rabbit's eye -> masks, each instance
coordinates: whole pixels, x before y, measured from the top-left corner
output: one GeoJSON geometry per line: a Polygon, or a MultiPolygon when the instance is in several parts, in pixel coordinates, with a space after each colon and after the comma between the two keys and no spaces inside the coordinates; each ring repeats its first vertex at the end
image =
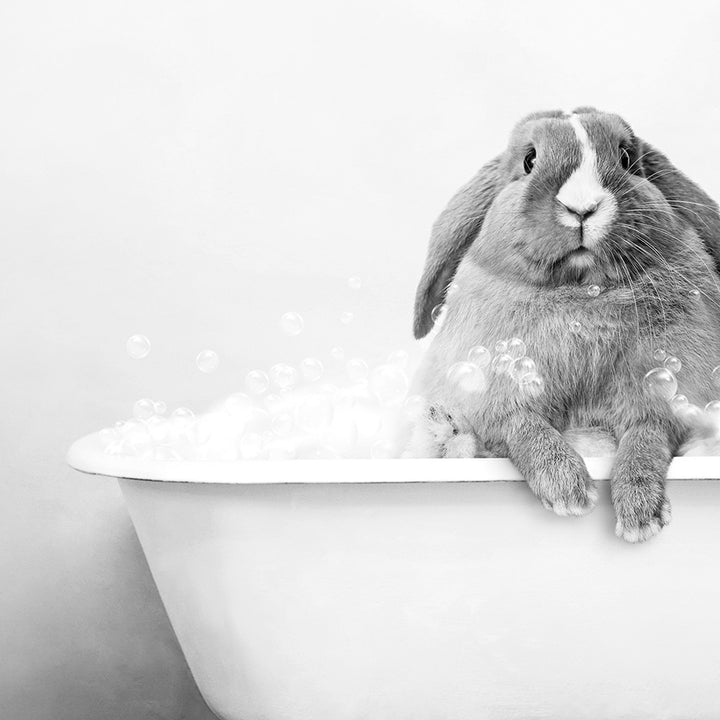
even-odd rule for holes
{"type": "Polygon", "coordinates": [[[626,172],[630,168],[631,162],[629,153],[626,148],[620,146],[620,160],[621,166],[626,172]]]}
{"type": "Polygon", "coordinates": [[[536,152],[534,148],[531,148],[525,156],[523,163],[523,167],[526,174],[529,174],[532,170],[534,166],[536,158],[536,152]]]}

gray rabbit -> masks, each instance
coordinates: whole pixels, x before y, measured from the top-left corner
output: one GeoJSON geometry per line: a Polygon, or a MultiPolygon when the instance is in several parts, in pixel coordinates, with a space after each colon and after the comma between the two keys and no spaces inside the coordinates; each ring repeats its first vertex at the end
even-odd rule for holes
{"type": "Polygon", "coordinates": [[[664,485],[668,466],[688,435],[688,426],[665,399],[647,391],[643,376],[659,362],[652,355],[663,349],[683,360],[677,382],[690,403],[701,406],[719,396],[710,373],[720,362],[720,218],[717,205],[661,153],[635,135],[628,123],[618,116],[586,107],[567,113],[559,111],[530,114],[515,126],[506,151],[488,163],[454,196],[433,226],[426,265],[416,295],[414,334],[421,339],[432,329],[437,307],[444,304],[444,319],[415,378],[416,390],[428,398],[429,410],[416,427],[406,454],[416,456],[509,456],[544,506],[561,515],[580,515],[592,510],[597,493],[583,461],[565,436],[575,428],[587,427],[610,433],[618,447],[610,490],[620,537],[635,542],[653,537],[671,518],[664,485]],[[507,372],[491,372],[491,382],[475,393],[448,380],[448,369],[477,345],[489,347],[513,335],[523,339],[545,387],[527,393],[507,372]]]}

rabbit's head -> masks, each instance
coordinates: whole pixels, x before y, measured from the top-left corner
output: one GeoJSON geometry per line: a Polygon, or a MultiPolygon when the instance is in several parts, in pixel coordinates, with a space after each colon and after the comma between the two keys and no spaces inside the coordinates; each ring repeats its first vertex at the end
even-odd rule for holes
{"type": "Polygon", "coordinates": [[[629,124],[617,115],[582,107],[569,114],[559,111],[531,114],[514,127],[507,150],[484,166],[475,177],[456,194],[434,225],[426,266],[416,294],[414,334],[420,339],[433,327],[432,309],[440,304],[463,256],[497,275],[532,284],[604,283],[633,277],[652,264],[674,264],[684,245],[678,240],[689,228],[700,236],[716,263],[720,266],[720,221],[716,206],[704,192],[670,164],[666,157],[635,135],[629,124]]]}

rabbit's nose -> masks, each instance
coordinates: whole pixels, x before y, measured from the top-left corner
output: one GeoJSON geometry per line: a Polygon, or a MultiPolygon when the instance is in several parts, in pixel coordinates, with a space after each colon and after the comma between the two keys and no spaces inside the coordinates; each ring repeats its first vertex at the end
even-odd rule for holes
{"type": "Polygon", "coordinates": [[[583,204],[572,205],[565,201],[563,201],[558,195],[557,200],[570,214],[575,216],[580,222],[582,222],[595,213],[599,205],[599,201],[589,201],[583,204]]]}

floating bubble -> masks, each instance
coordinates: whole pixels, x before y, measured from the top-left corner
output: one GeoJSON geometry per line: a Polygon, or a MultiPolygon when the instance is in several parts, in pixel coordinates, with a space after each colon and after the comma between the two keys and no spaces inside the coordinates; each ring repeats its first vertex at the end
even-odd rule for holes
{"type": "Polygon", "coordinates": [[[146,420],[152,417],[155,413],[155,408],[153,400],[146,398],[136,401],[133,407],[133,417],[139,420],[146,420]]]}
{"type": "Polygon", "coordinates": [[[255,395],[260,395],[266,392],[269,386],[270,382],[268,375],[263,370],[252,370],[247,373],[245,380],[245,388],[251,393],[255,395]]]}
{"type": "Polygon", "coordinates": [[[370,389],[374,395],[382,405],[392,405],[401,402],[407,393],[409,383],[406,375],[402,368],[392,364],[383,364],[374,368],[370,377],[370,389]]]}
{"type": "Polygon", "coordinates": [[[351,289],[355,290],[359,290],[362,286],[362,281],[360,277],[355,275],[348,278],[348,285],[351,289]]]}
{"type": "Polygon", "coordinates": [[[503,353],[505,354],[496,355],[493,359],[491,366],[496,373],[501,374],[508,372],[513,361],[513,359],[510,355],[503,353]]]}
{"type": "Polygon", "coordinates": [[[297,423],[300,428],[310,433],[318,433],[325,429],[330,423],[333,417],[333,405],[330,398],[325,394],[318,393],[310,395],[303,400],[298,407],[297,412],[297,423]]]}
{"type": "Polygon", "coordinates": [[[468,354],[468,361],[483,369],[487,368],[490,364],[492,360],[492,354],[487,348],[481,345],[478,345],[471,348],[468,354]]]}
{"type": "Polygon", "coordinates": [[[354,318],[354,313],[347,311],[341,313],[340,318],[340,322],[345,325],[350,324],[354,318]]]}
{"type": "Polygon", "coordinates": [[[304,321],[301,315],[295,312],[285,312],[280,319],[280,327],[285,334],[289,336],[296,336],[300,334],[304,327],[304,321]]]}
{"type": "Polygon", "coordinates": [[[467,361],[459,361],[450,366],[447,372],[447,378],[449,382],[464,392],[473,393],[478,393],[484,391],[487,385],[485,374],[482,369],[475,364],[467,361]]]}
{"type": "Polygon", "coordinates": [[[663,362],[667,356],[666,350],[658,348],[653,353],[653,359],[657,361],[658,362],[663,362]]]}
{"type": "Polygon", "coordinates": [[[714,367],[711,373],[711,377],[713,381],[716,385],[720,386],[720,365],[714,367]]]}
{"type": "Polygon", "coordinates": [[[127,340],[126,347],[127,351],[131,358],[136,359],[143,359],[148,355],[151,349],[151,345],[149,340],[146,336],[139,334],[134,334],[127,340]]]}
{"type": "Polygon", "coordinates": [[[410,360],[409,355],[405,350],[395,350],[388,355],[387,361],[388,363],[397,365],[405,371],[408,369],[410,360]]]}
{"type": "Polygon", "coordinates": [[[495,348],[495,352],[498,354],[506,354],[508,347],[508,340],[501,340],[496,343],[495,348]]]}
{"type": "Polygon", "coordinates": [[[197,368],[202,372],[208,374],[214,372],[219,365],[219,357],[215,351],[207,349],[202,351],[197,355],[196,362],[197,368]]]}
{"type": "Polygon", "coordinates": [[[345,355],[344,350],[340,347],[335,347],[331,348],[330,353],[333,358],[338,361],[342,361],[345,355]]]}
{"type": "Polygon", "coordinates": [[[153,404],[154,404],[154,411],[156,415],[164,415],[167,411],[167,405],[164,401],[160,400],[156,400],[153,404]]]}
{"type": "Polygon", "coordinates": [[[673,373],[668,369],[664,367],[659,367],[651,370],[645,375],[643,381],[646,388],[652,394],[667,400],[669,400],[677,393],[677,381],[673,373]]]}
{"type": "Polygon", "coordinates": [[[433,323],[437,322],[442,313],[443,309],[443,304],[439,304],[434,306],[431,312],[431,319],[433,323]]]}
{"type": "Polygon", "coordinates": [[[287,390],[291,388],[297,383],[298,377],[298,371],[290,365],[285,363],[276,363],[270,370],[269,376],[274,385],[281,390],[287,390]]]}
{"type": "Polygon", "coordinates": [[[526,346],[523,340],[519,338],[512,338],[507,345],[506,354],[510,355],[513,359],[517,359],[525,356],[526,352],[526,346]]]}
{"type": "Polygon", "coordinates": [[[457,281],[452,281],[448,287],[447,291],[447,295],[451,295],[456,293],[459,289],[459,285],[457,281]]]}
{"type": "Polygon", "coordinates": [[[577,334],[581,332],[582,326],[580,322],[576,320],[577,321],[574,321],[570,322],[569,327],[570,331],[575,334],[577,334]]]}
{"type": "Polygon", "coordinates": [[[292,432],[294,424],[292,416],[288,413],[280,413],[273,418],[272,425],[272,429],[275,434],[279,436],[286,436],[292,432]]]}
{"type": "Polygon", "coordinates": [[[720,414],[720,400],[716,400],[707,403],[704,408],[705,411],[714,415],[720,414]]]}
{"type": "Polygon", "coordinates": [[[300,370],[304,379],[309,382],[314,382],[318,380],[322,377],[324,370],[323,364],[319,359],[311,357],[303,359],[300,365],[300,370]]]}
{"type": "Polygon", "coordinates": [[[351,358],[346,365],[346,371],[349,378],[352,382],[359,382],[367,378],[369,371],[367,363],[362,358],[351,358]]]}
{"type": "Polygon", "coordinates": [[[664,366],[675,374],[679,372],[682,367],[682,363],[678,357],[672,356],[668,356],[664,361],[664,366]]]}
{"type": "Polygon", "coordinates": [[[694,288],[689,291],[689,296],[693,297],[697,297],[700,295],[700,291],[698,289],[694,288]]]}
{"type": "Polygon", "coordinates": [[[509,371],[510,375],[519,383],[526,374],[536,373],[536,364],[530,357],[525,356],[514,360],[510,366],[509,371]]]}
{"type": "Polygon", "coordinates": [[[590,297],[598,297],[601,291],[601,290],[600,286],[596,285],[592,285],[588,287],[587,292],[590,297]]]}
{"type": "Polygon", "coordinates": [[[243,459],[255,459],[259,458],[263,450],[263,438],[259,433],[253,432],[245,433],[240,439],[239,444],[239,450],[240,454],[243,459]]]}
{"type": "Polygon", "coordinates": [[[684,395],[678,394],[673,396],[670,402],[671,405],[674,411],[688,404],[688,398],[684,395]]]}
{"type": "Polygon", "coordinates": [[[528,373],[521,377],[519,384],[521,391],[526,395],[530,397],[536,397],[543,393],[545,388],[545,383],[542,377],[537,373],[528,373]]]}

